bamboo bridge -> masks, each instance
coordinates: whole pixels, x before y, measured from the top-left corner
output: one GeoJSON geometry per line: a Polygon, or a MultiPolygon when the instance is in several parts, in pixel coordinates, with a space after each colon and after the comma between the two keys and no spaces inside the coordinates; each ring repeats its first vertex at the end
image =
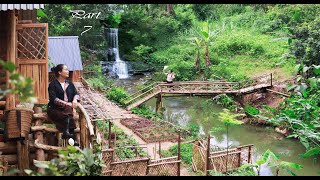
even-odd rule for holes
{"type": "Polygon", "coordinates": [[[157,104],[157,109],[162,100],[162,96],[166,94],[181,95],[187,95],[185,96],[194,95],[205,95],[228,94],[233,94],[237,95],[253,93],[262,89],[266,89],[272,87],[272,74],[268,74],[266,75],[260,76],[251,80],[246,81],[242,82],[228,82],[223,80],[209,81],[189,81],[175,82],[170,84],[161,82],[154,83],[135,93],[129,96],[124,102],[127,107],[127,110],[131,110],[131,109],[140,105],[152,98],[156,96],[158,97],[157,104]]]}

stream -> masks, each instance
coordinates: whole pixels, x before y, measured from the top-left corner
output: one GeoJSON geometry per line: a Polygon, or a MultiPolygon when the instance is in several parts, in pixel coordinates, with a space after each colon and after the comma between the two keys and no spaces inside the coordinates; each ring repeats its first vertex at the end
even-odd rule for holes
{"type": "MultiPolygon", "coordinates": [[[[243,145],[254,144],[254,149],[253,162],[263,154],[268,149],[280,156],[280,159],[286,161],[296,163],[303,166],[302,170],[293,170],[293,172],[300,176],[320,176],[320,162],[312,158],[301,158],[299,155],[305,152],[305,149],[299,141],[295,139],[289,139],[274,131],[274,128],[266,126],[245,125],[229,127],[228,144],[233,147],[243,145]]],[[[200,127],[200,133],[208,132],[213,127],[218,127],[224,125],[218,119],[218,113],[222,112],[223,108],[219,105],[215,104],[205,105],[203,104],[211,97],[195,97],[184,96],[180,97],[167,97],[163,98],[164,114],[164,120],[177,124],[184,127],[194,123],[200,127]]],[[[135,87],[143,84],[150,75],[145,76],[142,75],[138,76],[132,76],[127,79],[117,80],[116,84],[125,88],[131,94],[136,91],[135,87]]],[[[225,148],[227,144],[227,135],[225,131],[218,132],[212,134],[211,144],[220,148],[224,147],[225,148]]],[[[266,165],[262,165],[260,175],[265,176],[271,176],[275,174],[275,169],[266,165]]],[[[153,111],[155,111],[156,99],[152,98],[148,102],[144,103],[153,111]]],[[[280,170],[279,175],[290,175],[284,170],[280,170]]]]}

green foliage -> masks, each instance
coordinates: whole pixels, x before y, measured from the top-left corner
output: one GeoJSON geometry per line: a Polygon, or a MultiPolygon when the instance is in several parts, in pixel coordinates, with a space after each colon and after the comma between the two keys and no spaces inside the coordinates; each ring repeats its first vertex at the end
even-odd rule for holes
{"type": "Polygon", "coordinates": [[[310,156],[320,155],[320,147],[316,147],[312,149],[303,154],[302,157],[305,158],[312,157],[310,156]]]}
{"type": "Polygon", "coordinates": [[[1,99],[8,94],[14,94],[19,96],[19,100],[22,102],[36,103],[36,98],[34,94],[33,87],[33,82],[31,78],[27,78],[21,75],[15,71],[16,67],[14,66],[16,65],[11,62],[5,62],[2,60],[0,60],[0,67],[2,68],[6,71],[10,73],[9,82],[10,83],[12,84],[14,88],[10,88],[0,89],[0,99],[1,99]]]}
{"type": "Polygon", "coordinates": [[[259,115],[260,114],[259,109],[256,108],[250,105],[246,104],[244,108],[244,111],[248,114],[252,116],[259,115]]]}
{"type": "MultiPolygon", "coordinates": [[[[134,139],[126,134],[125,133],[122,129],[118,127],[113,125],[111,128],[111,132],[115,133],[116,135],[117,142],[116,155],[122,160],[127,159],[131,159],[136,157],[136,152],[134,148],[129,148],[124,146],[137,146],[139,143],[134,139]]],[[[109,136],[108,131],[108,123],[105,121],[97,121],[97,126],[99,129],[99,130],[103,132],[105,138],[106,140],[109,136]]],[[[138,148],[137,151],[137,155],[140,157],[146,157],[147,155],[146,153],[142,148],[138,148]]]]}
{"type": "Polygon", "coordinates": [[[318,104],[319,102],[319,89],[316,93],[304,96],[296,95],[286,99],[284,106],[280,109],[278,114],[269,118],[264,119],[268,121],[277,126],[285,127],[292,131],[289,137],[299,138],[300,141],[305,147],[308,150],[318,146],[320,137],[318,130],[320,126],[320,118],[319,120],[320,113],[318,104]]]}
{"type": "Polygon", "coordinates": [[[152,118],[156,117],[160,118],[161,117],[158,113],[154,112],[153,113],[150,109],[143,105],[138,106],[140,107],[136,107],[131,110],[133,113],[148,119],[152,119],[152,118]]]}
{"type": "Polygon", "coordinates": [[[171,42],[178,32],[187,29],[191,24],[191,17],[188,8],[182,7],[186,5],[174,5],[176,12],[176,17],[163,15],[165,14],[165,5],[158,4],[152,5],[148,4],[142,5],[136,5],[132,4],[127,6],[126,4],[127,8],[122,16],[122,20],[118,27],[124,30],[119,32],[119,48],[123,50],[124,54],[130,54],[133,49],[141,44],[146,46],[153,47],[157,49],[163,47],[167,47],[167,44],[171,42]]]}
{"type": "Polygon", "coordinates": [[[199,137],[200,126],[196,124],[189,124],[186,129],[192,133],[190,134],[193,139],[194,137],[194,139],[199,137]]]}
{"type": "Polygon", "coordinates": [[[152,51],[153,53],[153,48],[148,46],[146,46],[142,44],[133,48],[135,49],[132,51],[133,57],[131,56],[130,60],[141,61],[143,61],[145,63],[150,63],[151,60],[152,62],[151,55],[152,51]]]}
{"type": "MultiPolygon", "coordinates": [[[[187,144],[181,144],[181,150],[180,148],[181,155],[181,159],[185,162],[190,165],[192,164],[192,147],[193,145],[189,143],[187,144]]],[[[170,151],[172,155],[177,155],[178,151],[178,145],[173,145],[175,146],[170,147],[169,151],[170,151]]]]}
{"type": "Polygon", "coordinates": [[[89,149],[84,149],[82,150],[79,148],[71,146],[68,146],[68,149],[59,151],[59,159],[54,159],[49,162],[39,162],[34,165],[39,168],[44,168],[45,172],[43,174],[35,172],[31,170],[24,170],[28,175],[37,176],[98,176],[102,175],[102,168],[105,166],[103,162],[102,157],[101,150],[97,149],[96,151],[89,149]]]}
{"type": "Polygon", "coordinates": [[[104,31],[102,22],[108,18],[112,8],[108,5],[100,4],[46,4],[43,10],[48,17],[40,17],[40,22],[48,23],[49,27],[49,36],[79,36],[80,46],[84,46],[90,49],[106,49],[106,44],[104,40],[104,31]],[[92,19],[90,18],[84,18],[84,16],[79,17],[83,19],[81,19],[72,16],[71,10],[83,10],[86,14],[91,13],[97,13],[101,12],[98,18],[94,15],[92,19]],[[85,33],[81,34],[85,29],[84,26],[93,26],[90,30],[85,33]]]}
{"type": "Polygon", "coordinates": [[[302,24],[302,26],[295,29],[294,34],[294,44],[292,48],[292,51],[297,59],[297,62],[308,66],[315,65],[319,65],[319,61],[318,60],[320,56],[319,36],[320,30],[319,31],[320,25],[320,18],[317,18],[317,19],[310,23],[306,23],[302,24]]]}
{"type": "Polygon", "coordinates": [[[225,108],[226,108],[231,111],[234,111],[235,110],[237,106],[236,103],[233,98],[225,94],[221,94],[219,95],[215,98],[214,99],[217,103],[217,104],[221,105],[225,108]]]}
{"type": "Polygon", "coordinates": [[[280,170],[285,170],[292,175],[297,175],[290,169],[300,169],[304,168],[300,165],[295,163],[284,161],[281,160],[279,156],[275,154],[271,151],[268,149],[262,156],[262,157],[255,162],[261,167],[261,165],[267,163],[268,161],[268,165],[271,167],[275,167],[276,169],[276,175],[277,177],[280,170]]]}
{"type": "Polygon", "coordinates": [[[107,91],[106,95],[108,99],[118,103],[122,105],[124,105],[124,100],[128,97],[128,93],[126,92],[124,88],[118,87],[113,87],[108,91],[107,91]]]}
{"type": "Polygon", "coordinates": [[[110,15],[107,19],[108,26],[109,24],[111,28],[117,28],[121,22],[121,15],[123,14],[119,13],[117,13],[110,15]]]}
{"type": "Polygon", "coordinates": [[[254,165],[250,164],[244,164],[242,165],[237,169],[233,171],[226,173],[226,174],[212,170],[209,171],[209,175],[214,176],[256,176],[256,174],[254,170],[254,165]]]}
{"type": "Polygon", "coordinates": [[[219,115],[219,120],[224,123],[224,125],[228,127],[229,126],[234,126],[243,124],[243,122],[236,119],[239,115],[237,114],[232,114],[229,110],[225,109],[224,108],[223,112],[220,112],[219,115]]]}
{"type": "Polygon", "coordinates": [[[195,73],[194,64],[192,62],[182,61],[178,61],[168,65],[170,66],[168,67],[172,67],[171,68],[176,75],[175,80],[178,81],[187,81],[194,80],[196,78],[195,73]]]}
{"type": "Polygon", "coordinates": [[[37,9],[37,16],[39,17],[48,18],[48,16],[46,15],[42,9],[37,9]]]}

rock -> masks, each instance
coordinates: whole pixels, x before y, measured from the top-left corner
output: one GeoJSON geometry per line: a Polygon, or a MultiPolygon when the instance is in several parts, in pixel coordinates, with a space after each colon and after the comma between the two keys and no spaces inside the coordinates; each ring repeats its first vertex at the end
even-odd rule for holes
{"type": "Polygon", "coordinates": [[[290,133],[288,129],[286,128],[280,129],[282,128],[277,127],[276,126],[275,131],[286,136],[288,136],[290,133]]]}

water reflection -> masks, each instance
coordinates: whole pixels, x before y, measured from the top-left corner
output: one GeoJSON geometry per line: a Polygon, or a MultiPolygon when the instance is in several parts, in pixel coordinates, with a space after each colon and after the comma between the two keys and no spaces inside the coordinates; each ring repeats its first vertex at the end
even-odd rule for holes
{"type": "MultiPolygon", "coordinates": [[[[293,170],[298,175],[309,175],[318,176],[320,169],[320,163],[318,162],[314,164],[312,158],[306,159],[300,158],[299,155],[305,152],[305,148],[295,139],[288,139],[278,133],[276,133],[272,127],[267,127],[247,125],[240,125],[242,126],[229,127],[229,146],[237,146],[250,144],[254,144],[255,149],[255,153],[253,157],[253,161],[260,157],[262,153],[269,149],[276,154],[279,155],[282,160],[296,163],[304,166],[303,170],[293,170]]],[[[212,127],[223,126],[223,125],[218,119],[218,113],[224,109],[219,105],[213,104],[205,106],[207,98],[197,97],[168,97],[164,99],[164,119],[182,126],[186,126],[189,124],[196,124],[200,126],[200,133],[207,133],[212,127]]],[[[227,136],[225,131],[220,132],[215,132],[211,140],[211,144],[221,148],[225,148],[227,144],[227,136]]],[[[261,169],[261,175],[266,176],[272,175],[275,171],[264,164],[261,169]]],[[[149,108],[155,111],[155,98],[145,103],[149,108]]],[[[290,175],[283,171],[280,171],[280,175],[290,175]]]]}

